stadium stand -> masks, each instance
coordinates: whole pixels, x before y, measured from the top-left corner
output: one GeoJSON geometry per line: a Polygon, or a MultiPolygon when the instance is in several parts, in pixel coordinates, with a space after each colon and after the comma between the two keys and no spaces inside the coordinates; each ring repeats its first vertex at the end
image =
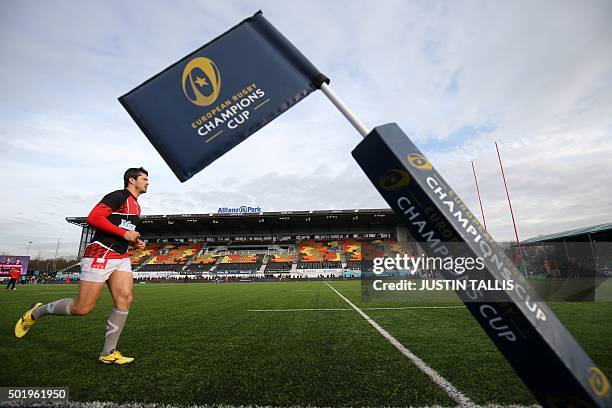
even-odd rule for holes
{"type": "MultiPolygon", "coordinates": [[[[400,248],[387,242],[401,236],[406,240],[407,235],[398,224],[398,217],[389,209],[359,209],[357,210],[296,211],[249,214],[217,214],[143,215],[140,230],[142,239],[148,242],[147,248],[141,251],[133,248],[129,253],[134,271],[144,277],[161,276],[178,276],[186,273],[211,277],[217,274],[239,278],[245,275],[286,275],[298,277],[341,276],[344,271],[361,272],[365,253],[382,254],[397,252],[400,248]]],[[[83,217],[70,217],[66,220],[83,228],[79,256],[93,233],[83,217]]]]}
{"type": "Polygon", "coordinates": [[[144,262],[149,258],[154,255],[159,251],[161,244],[153,242],[147,244],[146,248],[142,250],[135,248],[128,251],[128,256],[130,257],[131,261],[133,267],[140,265],[144,262]]]}
{"type": "MultiPolygon", "coordinates": [[[[353,209],[347,210],[265,212],[254,214],[218,214],[144,215],[140,230],[142,239],[149,243],[144,250],[133,249],[128,252],[134,270],[146,278],[161,278],[182,276],[186,273],[201,276],[205,279],[217,279],[216,274],[222,275],[224,279],[240,279],[249,274],[254,278],[276,277],[315,278],[322,276],[358,276],[364,271],[372,271],[374,258],[399,255],[418,256],[423,252],[391,209],[353,209]]],[[[562,277],[573,276],[575,267],[565,270],[561,263],[544,251],[544,244],[554,242],[564,246],[576,242],[597,247],[596,266],[599,275],[612,276],[612,223],[608,223],[529,239],[520,243],[529,259],[523,261],[526,276],[562,277]]],[[[93,234],[84,217],[68,217],[67,221],[82,228],[78,258],[82,255],[93,234]]],[[[79,265],[73,265],[60,272],[77,273],[79,265]]]]}
{"type": "Polygon", "coordinates": [[[289,272],[292,268],[292,266],[295,260],[295,254],[276,254],[271,257],[266,266],[265,272],[289,272]]]}
{"type": "Polygon", "coordinates": [[[257,272],[261,268],[263,257],[263,255],[253,254],[231,254],[223,256],[217,264],[215,271],[248,271],[257,272]]]}
{"type": "Polygon", "coordinates": [[[341,268],[341,260],[338,242],[334,241],[320,242],[312,240],[307,240],[299,243],[299,259],[297,269],[334,269],[341,268]]]}
{"type": "Polygon", "coordinates": [[[202,247],[202,243],[191,243],[187,244],[166,244],[161,247],[159,253],[147,261],[139,270],[144,272],[153,271],[181,271],[187,263],[202,247]]]}
{"type": "Polygon", "coordinates": [[[212,266],[214,265],[217,260],[216,258],[208,255],[199,255],[192,260],[188,267],[187,271],[192,272],[205,272],[209,271],[212,266]]]}
{"type": "MultiPolygon", "coordinates": [[[[382,239],[369,241],[360,239],[320,240],[309,239],[283,248],[277,246],[247,245],[242,246],[238,244],[209,246],[202,242],[194,243],[149,243],[144,250],[131,249],[129,253],[135,271],[148,273],[165,272],[186,273],[192,275],[197,274],[250,275],[262,273],[266,275],[291,274],[298,276],[306,272],[313,273],[320,271],[324,274],[333,271],[344,271],[359,272],[372,268],[373,257],[391,256],[414,253],[411,243],[382,239]]],[[[68,273],[79,273],[79,265],[75,265],[63,272],[68,273]]]]}
{"type": "MultiPolygon", "coordinates": [[[[415,256],[418,252],[415,244],[410,242],[400,242],[393,240],[375,240],[368,242],[361,242],[361,248],[362,250],[361,255],[362,259],[359,263],[362,270],[371,270],[373,267],[373,259],[383,257],[391,257],[407,255],[410,257],[415,256]]],[[[350,261],[351,269],[354,269],[357,265],[352,261],[350,261]]]]}
{"type": "Polygon", "coordinates": [[[362,248],[362,257],[370,260],[376,257],[381,257],[385,256],[386,248],[385,243],[381,240],[376,240],[368,242],[362,242],[361,246],[362,248]]]}
{"type": "Polygon", "coordinates": [[[362,261],[362,243],[357,240],[344,240],[339,242],[341,246],[343,251],[347,257],[347,261],[362,261]]]}

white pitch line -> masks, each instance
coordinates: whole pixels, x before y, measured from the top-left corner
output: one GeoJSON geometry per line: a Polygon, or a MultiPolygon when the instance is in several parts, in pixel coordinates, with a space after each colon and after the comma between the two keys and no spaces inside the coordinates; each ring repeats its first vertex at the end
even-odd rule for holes
{"type": "Polygon", "coordinates": [[[436,371],[425,363],[424,361],[414,354],[403,345],[388,332],[345,297],[326,281],[323,281],[325,284],[344,300],[384,337],[399,351],[411,361],[422,371],[426,374],[439,386],[447,393],[447,395],[463,407],[475,407],[476,405],[471,399],[458,390],[455,386],[445,379],[436,371]]]}
{"type": "MultiPolygon", "coordinates": [[[[289,291],[306,292],[329,292],[328,290],[324,289],[307,289],[309,290],[301,289],[293,289],[289,291]]],[[[339,290],[343,292],[348,291],[361,291],[361,289],[346,289],[342,290],[339,290]]]]}
{"type": "Polygon", "coordinates": [[[304,292],[329,292],[328,290],[324,289],[311,289],[307,290],[301,289],[293,289],[289,291],[304,292]]]}
{"type": "Polygon", "coordinates": [[[492,404],[481,406],[483,408],[542,408],[542,406],[537,404],[527,405],[512,405],[514,404],[508,405],[492,404]]]}
{"type": "MultiPolygon", "coordinates": [[[[348,308],[296,308],[294,309],[250,309],[245,311],[250,312],[288,312],[311,311],[351,311],[354,309],[348,308]]],[[[363,308],[366,310],[399,310],[422,309],[441,309],[460,308],[464,308],[464,306],[411,306],[407,307],[379,307],[363,308]]]]}
{"type": "Polygon", "coordinates": [[[245,310],[248,312],[289,312],[310,311],[350,311],[353,309],[345,308],[303,308],[301,309],[257,309],[245,310]]]}
{"type": "Polygon", "coordinates": [[[375,307],[365,308],[363,309],[370,310],[395,310],[416,309],[448,309],[461,308],[465,308],[465,306],[409,306],[407,307],[375,307]]]}

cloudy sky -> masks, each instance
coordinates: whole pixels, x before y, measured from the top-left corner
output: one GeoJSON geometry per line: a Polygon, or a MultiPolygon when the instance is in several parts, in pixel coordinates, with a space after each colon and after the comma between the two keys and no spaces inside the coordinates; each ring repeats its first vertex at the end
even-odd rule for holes
{"type": "Polygon", "coordinates": [[[510,240],[514,235],[494,145],[499,142],[521,239],[554,232],[612,221],[612,46],[612,1],[482,2],[361,1],[290,2],[280,1],[163,2],[147,1],[62,2],[0,1],[0,189],[0,253],[23,254],[31,240],[30,256],[53,256],[58,237],[62,256],[76,256],[81,229],[64,221],[66,216],[84,216],[104,194],[121,187],[124,168],[142,165],[150,171],[151,189],[140,200],[145,214],[208,213],[222,206],[256,205],[266,211],[289,210],[379,208],[387,207],[349,154],[361,138],[319,91],[314,93],[189,181],[181,185],[118,102],[116,98],[260,9],[318,68],[332,79],[332,87],[369,127],[396,121],[423,151],[474,212],[480,214],[469,160],[475,160],[488,227],[497,240],[510,240]]]}

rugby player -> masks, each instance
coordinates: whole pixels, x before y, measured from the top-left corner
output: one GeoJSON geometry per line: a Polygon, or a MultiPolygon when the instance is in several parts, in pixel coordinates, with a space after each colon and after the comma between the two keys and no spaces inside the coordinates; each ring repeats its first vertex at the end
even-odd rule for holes
{"type": "Polygon", "coordinates": [[[96,230],[91,243],[86,248],[80,264],[81,268],[78,295],[76,299],[67,298],[57,300],[48,304],[36,303],[24,313],[15,325],[15,337],[23,337],[34,324],[46,315],[67,316],[85,316],[93,310],[102,292],[105,283],[108,285],[114,304],[107,322],[103,350],[98,359],[101,363],[122,365],[133,362],[135,358],[123,356],[116,348],[121,333],[126,322],[132,299],[133,276],[130,259],[127,254],[129,243],[142,250],[147,245],[139,239],[141,234],[137,231],[140,220],[141,209],[137,201],[140,194],[146,193],[149,183],[147,170],[141,168],[129,168],[124,175],[124,189],[109,193],[94,207],[87,218],[87,223],[96,230]]]}
{"type": "Polygon", "coordinates": [[[12,286],[11,290],[15,291],[15,286],[17,282],[20,278],[21,276],[21,272],[17,266],[18,265],[14,265],[10,270],[10,278],[6,287],[6,291],[7,290],[12,286]]]}

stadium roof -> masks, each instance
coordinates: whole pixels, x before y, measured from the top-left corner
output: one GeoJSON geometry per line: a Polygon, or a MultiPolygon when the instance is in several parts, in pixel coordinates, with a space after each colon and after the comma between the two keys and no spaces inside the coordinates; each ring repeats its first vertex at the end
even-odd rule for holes
{"type": "Polygon", "coordinates": [[[593,226],[580,228],[536,237],[528,239],[523,241],[522,244],[528,244],[542,242],[547,242],[567,240],[571,239],[574,240],[589,240],[589,235],[600,240],[608,240],[612,239],[612,223],[606,223],[593,226]]]}
{"type": "MultiPolygon", "coordinates": [[[[184,238],[206,236],[229,236],[279,234],[293,235],[349,233],[368,233],[395,232],[399,219],[391,209],[353,209],[351,210],[291,211],[276,212],[240,213],[179,214],[171,215],[146,215],[142,216],[141,232],[143,239],[170,238],[184,238]]],[[[66,217],[67,222],[83,227],[87,226],[86,217],[66,217]]]]}

